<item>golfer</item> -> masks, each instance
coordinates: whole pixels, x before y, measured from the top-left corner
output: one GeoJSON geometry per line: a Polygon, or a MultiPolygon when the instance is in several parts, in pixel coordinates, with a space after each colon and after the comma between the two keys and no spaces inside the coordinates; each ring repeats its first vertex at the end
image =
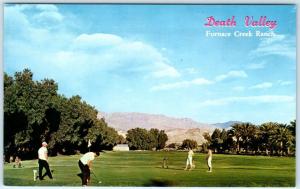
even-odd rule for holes
{"type": "Polygon", "coordinates": [[[185,170],[189,169],[187,168],[190,167],[189,171],[190,170],[193,168],[193,157],[194,153],[192,149],[190,148],[189,147],[188,158],[187,156],[186,166],[184,170],[185,170]]]}
{"type": "Polygon", "coordinates": [[[39,172],[39,180],[44,180],[44,178],[47,174],[50,179],[53,179],[49,166],[48,161],[48,155],[47,144],[48,143],[44,142],[43,141],[41,149],[40,147],[38,151],[38,156],[39,172]],[[43,175],[42,176],[42,171],[44,167],[46,169],[46,173],[43,175]]]}
{"type": "Polygon", "coordinates": [[[81,157],[78,163],[80,169],[82,174],[82,184],[83,186],[87,186],[87,183],[90,182],[90,172],[92,165],[92,161],[101,154],[98,153],[100,152],[87,152],[81,157]]]}
{"type": "Polygon", "coordinates": [[[13,164],[13,168],[17,168],[15,167],[20,168],[22,167],[22,163],[21,158],[20,158],[17,156],[16,155],[14,166],[13,164]]]}
{"type": "Polygon", "coordinates": [[[209,148],[208,153],[206,157],[208,169],[208,172],[212,172],[212,150],[210,149],[209,148]]]}

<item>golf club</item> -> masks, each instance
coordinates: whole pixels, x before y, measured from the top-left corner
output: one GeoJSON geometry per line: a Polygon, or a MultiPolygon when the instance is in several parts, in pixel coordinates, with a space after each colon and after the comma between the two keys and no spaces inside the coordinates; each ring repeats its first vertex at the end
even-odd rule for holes
{"type": "Polygon", "coordinates": [[[99,180],[93,171],[90,172],[94,175],[94,176],[98,184],[99,183],[103,183],[100,181],[99,180]]]}

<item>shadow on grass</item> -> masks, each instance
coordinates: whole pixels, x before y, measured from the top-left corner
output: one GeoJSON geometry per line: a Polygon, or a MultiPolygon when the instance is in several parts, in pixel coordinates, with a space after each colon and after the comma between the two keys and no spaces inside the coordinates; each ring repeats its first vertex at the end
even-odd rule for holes
{"type": "Polygon", "coordinates": [[[77,176],[80,178],[81,182],[83,178],[83,174],[82,173],[78,173],[77,176]]]}
{"type": "Polygon", "coordinates": [[[152,186],[163,187],[176,186],[176,182],[169,180],[153,179],[150,180],[150,181],[145,184],[144,185],[144,186],[148,186],[150,187],[152,186]]]}
{"type": "Polygon", "coordinates": [[[158,169],[169,170],[184,170],[184,166],[183,168],[175,167],[170,167],[170,166],[167,168],[162,168],[161,166],[159,167],[154,167],[158,169]]]}

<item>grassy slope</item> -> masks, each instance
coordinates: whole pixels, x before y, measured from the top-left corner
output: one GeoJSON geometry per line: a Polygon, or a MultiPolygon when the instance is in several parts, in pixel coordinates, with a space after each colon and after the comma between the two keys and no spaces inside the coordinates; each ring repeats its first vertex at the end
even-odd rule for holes
{"type": "MultiPolygon", "coordinates": [[[[187,152],[107,152],[101,154],[100,158],[94,161],[93,171],[102,182],[101,184],[97,183],[92,174],[92,185],[97,186],[198,186],[295,186],[295,158],[279,157],[250,156],[222,155],[214,154],[213,159],[213,173],[206,172],[207,169],[205,159],[205,154],[195,154],[194,159],[197,167],[191,171],[184,171],[187,152]],[[161,169],[162,160],[165,155],[169,158],[169,169],[161,169]]],[[[81,182],[79,177],[75,175],[80,172],[77,163],[80,156],[59,156],[50,158],[50,166],[54,171],[54,180],[52,181],[47,178],[43,181],[33,181],[33,169],[37,169],[37,160],[23,162],[24,168],[14,168],[9,164],[4,165],[4,185],[47,186],[80,186],[81,182]]]]}

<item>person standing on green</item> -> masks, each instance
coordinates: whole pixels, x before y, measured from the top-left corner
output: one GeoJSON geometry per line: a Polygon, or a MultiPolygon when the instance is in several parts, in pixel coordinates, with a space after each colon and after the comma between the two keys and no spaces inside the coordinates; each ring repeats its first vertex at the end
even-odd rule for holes
{"type": "Polygon", "coordinates": [[[48,160],[48,155],[47,144],[48,143],[44,142],[42,143],[42,147],[39,148],[38,152],[38,156],[39,172],[39,180],[44,180],[44,178],[47,174],[50,179],[53,179],[52,174],[49,167],[48,160]],[[46,169],[46,173],[43,175],[42,176],[42,171],[44,167],[46,169]]]}
{"type": "Polygon", "coordinates": [[[191,167],[189,169],[190,171],[193,167],[193,157],[194,153],[192,149],[190,148],[189,147],[188,158],[187,156],[186,166],[184,170],[186,170],[189,168],[187,167],[191,167]]]}
{"type": "Polygon", "coordinates": [[[208,169],[208,172],[212,172],[212,150],[210,149],[209,148],[208,153],[206,157],[208,169]]]}

